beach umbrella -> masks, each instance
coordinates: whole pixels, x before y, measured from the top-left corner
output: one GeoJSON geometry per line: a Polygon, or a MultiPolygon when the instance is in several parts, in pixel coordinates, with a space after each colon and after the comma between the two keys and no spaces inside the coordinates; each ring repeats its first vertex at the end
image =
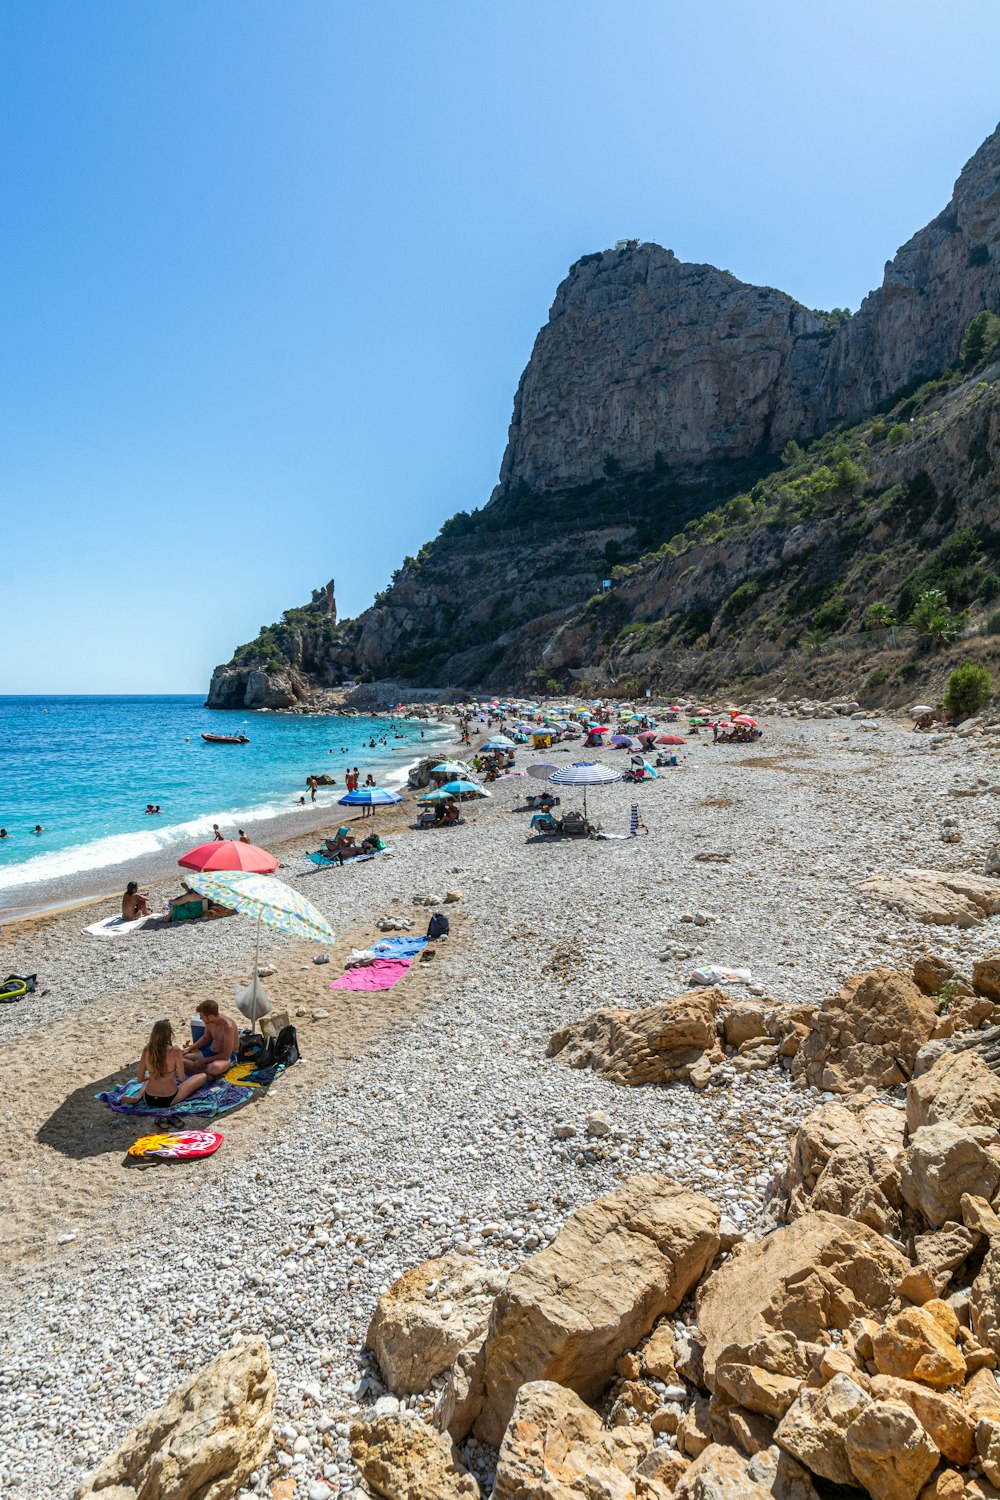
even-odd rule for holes
{"type": "Polygon", "coordinates": [[[432,768],[432,774],[445,774],[449,776],[456,775],[464,775],[468,774],[468,767],[465,763],[458,761],[451,760],[445,761],[432,768]]]}
{"type": "Polygon", "coordinates": [[[627,748],[631,749],[633,746],[633,741],[628,735],[622,734],[616,734],[610,739],[610,744],[617,748],[627,748]]]}
{"type": "Polygon", "coordinates": [[[498,735],[493,737],[482,745],[481,744],[480,749],[485,750],[509,749],[514,748],[514,741],[504,735],[498,735]]]}
{"type": "Polygon", "coordinates": [[[492,795],[482,787],[467,780],[455,780],[445,784],[442,790],[450,796],[477,795],[485,797],[492,795]]]}
{"type": "Polygon", "coordinates": [[[756,720],[751,716],[743,714],[738,714],[733,717],[733,723],[756,727],[756,720]]]}
{"type": "Polygon", "coordinates": [[[915,704],[908,710],[909,714],[915,717],[919,717],[929,713],[933,713],[937,710],[931,705],[925,704],[915,704]]]}
{"type": "Polygon", "coordinates": [[[687,743],[686,739],[680,736],[674,735],[664,735],[657,738],[656,743],[671,746],[679,746],[687,743]]]}
{"type": "Polygon", "coordinates": [[[257,924],[253,980],[250,989],[251,1000],[248,1015],[254,1025],[259,1013],[266,1013],[266,995],[260,1005],[261,989],[258,975],[259,963],[260,929],[262,924],[304,941],[333,944],[337,936],[324,916],[301,894],[273,876],[242,871],[203,871],[192,873],[188,882],[192,889],[213,901],[254,919],[257,924]]]}
{"type": "Polygon", "coordinates": [[[417,800],[421,803],[426,803],[449,800],[450,794],[442,788],[437,788],[427,793],[417,800]]]}
{"type": "Polygon", "coordinates": [[[575,786],[583,788],[584,802],[584,815],[587,815],[587,787],[605,785],[622,779],[622,773],[596,763],[577,763],[553,772],[548,778],[550,782],[563,786],[575,786]]]}
{"type": "Polygon", "coordinates": [[[213,840],[195,847],[180,858],[178,864],[186,869],[197,870],[240,871],[268,874],[276,870],[279,864],[278,859],[266,851],[253,844],[230,840],[213,840]]]}
{"type": "Polygon", "coordinates": [[[362,787],[350,792],[338,799],[339,805],[354,806],[368,806],[372,807],[397,803],[403,800],[400,793],[378,787],[362,787]]]}
{"type": "Polygon", "coordinates": [[[527,774],[532,777],[537,779],[548,780],[552,773],[559,768],[553,764],[541,763],[528,767],[527,774]]]}
{"type": "Polygon", "coordinates": [[[640,741],[644,742],[653,741],[656,737],[656,733],[655,729],[648,729],[639,733],[637,737],[640,741]]]}

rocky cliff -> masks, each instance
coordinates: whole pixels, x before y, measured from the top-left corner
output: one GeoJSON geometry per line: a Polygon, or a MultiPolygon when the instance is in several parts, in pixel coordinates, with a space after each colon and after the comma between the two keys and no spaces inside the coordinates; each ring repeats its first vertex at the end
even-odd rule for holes
{"type": "MultiPolygon", "coordinates": [[[[988,509],[996,490],[997,423],[982,398],[995,333],[988,323],[975,360],[964,347],[974,318],[1000,313],[1000,128],[964,167],[949,205],[887,264],[882,284],[853,316],[812,312],[777,290],[747,285],[723,270],[683,263],[661,246],[634,242],[578,260],[561,286],[519,385],[499,484],[486,507],[454,516],[359,619],[338,626],[324,595],[265,630],[212,679],[210,706],[290,706],[349,676],[391,676],[445,686],[512,686],[549,667],[576,672],[603,660],[628,625],[658,624],[650,651],[662,646],[690,615],[682,639],[715,642],[745,632],[756,617],[743,609],[718,613],[739,581],[764,578],[763,595],[782,571],[798,572],[807,553],[822,560],[823,549],[797,542],[795,527],[821,525],[800,506],[812,472],[851,457],[864,476],[813,496],[838,549],[836,579],[851,573],[846,548],[878,544],[878,533],[854,524],[871,499],[901,485],[920,493],[919,473],[934,470],[935,505],[909,526],[906,501],[894,500],[899,546],[877,587],[898,586],[968,513],[972,495],[962,496],[973,465],[976,503],[988,509]],[[917,449],[887,432],[917,419],[949,429],[952,456],[916,465],[917,449]],[[814,447],[802,470],[793,451],[785,480],[771,480],[790,441],[814,447]],[[718,549],[691,561],[691,536],[718,549]],[[711,585],[691,582],[694,565],[715,577],[711,585]],[[881,428],[863,429],[880,412],[890,414],[881,428]],[[922,386],[921,411],[914,416],[913,392],[922,386]],[[612,577],[611,603],[601,582],[612,577]],[[925,389],[942,378],[948,389],[925,389]]],[[[867,597],[863,581],[825,618],[856,629],[867,597]]],[[[813,584],[805,588],[806,610],[787,601],[782,625],[810,626],[813,584]]],[[[988,562],[992,543],[984,532],[980,549],[988,562]]],[[[975,524],[989,531],[984,509],[975,524]]]]}

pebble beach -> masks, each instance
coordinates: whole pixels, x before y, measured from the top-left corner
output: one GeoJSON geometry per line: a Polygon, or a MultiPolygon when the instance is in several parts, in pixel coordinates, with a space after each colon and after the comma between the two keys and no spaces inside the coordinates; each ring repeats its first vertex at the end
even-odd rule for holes
{"type": "MultiPolygon", "coordinates": [[[[202,997],[226,1003],[252,963],[251,927],[239,918],[99,940],[81,928],[117,909],[118,898],[7,924],[0,939],[4,970],[38,974],[38,993],[0,1011],[7,1153],[0,1191],[0,1253],[10,1314],[0,1361],[0,1494],[28,1500],[65,1494],[189,1373],[243,1334],[266,1337],[278,1375],[277,1451],[245,1493],[269,1495],[276,1478],[292,1479],[294,1500],[364,1495],[346,1440],[351,1414],[377,1402],[397,1410],[363,1344],[376,1299],[406,1268],[453,1248],[505,1269],[552,1240],[568,1214],[643,1169],[706,1192],[741,1232],[757,1224],[767,1183],[786,1158],[788,1135],[821,1097],[778,1066],[744,1075],[725,1068],[709,1087],[623,1088],[545,1057],[551,1032],[601,1006],[634,1007],[689,990],[692,970],[714,964],[750,969],[750,991],[780,1003],[821,1002],[847,978],[873,966],[907,967],[929,949],[964,967],[996,944],[997,917],[969,930],[924,928],[858,891],[866,876],[907,866],[982,872],[994,839],[1000,734],[925,737],[886,717],[871,729],[848,717],[804,718],[764,713],[757,743],[713,747],[710,735],[689,742],[683,763],[646,787],[614,783],[589,794],[589,812],[607,834],[625,835],[636,802],[649,836],[554,842],[529,837],[531,779],[504,777],[455,829],[413,830],[415,795],[374,822],[393,852],[365,863],[317,871],[303,858],[303,837],[274,844],[284,878],[321,910],[339,934],[328,965],[313,964],[316,949],[265,931],[261,946],[270,997],[296,1024],[303,1059],[252,1105],[219,1122],[226,1139],[218,1156],[177,1167],[125,1170],[124,1153],[146,1123],[111,1115],[92,1096],[135,1064],[153,1019],[168,1014],[178,1030],[202,997]],[[450,893],[451,935],[391,991],[373,995],[330,992],[347,956],[374,941],[386,915],[427,927],[425,898],[450,893]],[[587,1129],[594,1112],[603,1112],[608,1129],[587,1129]]],[[[492,1456],[471,1446],[470,1467],[488,1477],[492,1456]]],[[[619,769],[628,758],[606,749],[591,755],[619,769]]]]}

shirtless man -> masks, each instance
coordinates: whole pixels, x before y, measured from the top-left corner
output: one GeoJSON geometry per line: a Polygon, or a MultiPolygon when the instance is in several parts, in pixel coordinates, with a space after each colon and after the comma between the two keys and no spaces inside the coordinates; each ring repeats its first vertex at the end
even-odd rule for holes
{"type": "Polygon", "coordinates": [[[151,914],[146,897],[139,892],[137,883],[133,881],[128,883],[126,891],[122,899],[122,921],[129,921],[135,920],[140,916],[147,916],[151,914]]]}
{"type": "Polygon", "coordinates": [[[221,1015],[217,1001],[207,999],[197,1007],[197,1014],[201,1017],[206,1029],[206,1036],[199,1045],[185,1049],[183,1056],[186,1073],[205,1073],[211,1081],[217,1079],[229,1069],[237,1059],[239,1036],[237,1024],[231,1018],[221,1015]]]}

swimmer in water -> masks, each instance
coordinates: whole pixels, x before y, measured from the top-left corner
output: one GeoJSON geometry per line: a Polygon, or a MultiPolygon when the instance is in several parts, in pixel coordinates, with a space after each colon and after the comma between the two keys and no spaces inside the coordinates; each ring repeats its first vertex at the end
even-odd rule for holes
{"type": "Polygon", "coordinates": [[[33,831],[36,835],[40,834],[44,831],[42,825],[36,824],[33,831]]]}

